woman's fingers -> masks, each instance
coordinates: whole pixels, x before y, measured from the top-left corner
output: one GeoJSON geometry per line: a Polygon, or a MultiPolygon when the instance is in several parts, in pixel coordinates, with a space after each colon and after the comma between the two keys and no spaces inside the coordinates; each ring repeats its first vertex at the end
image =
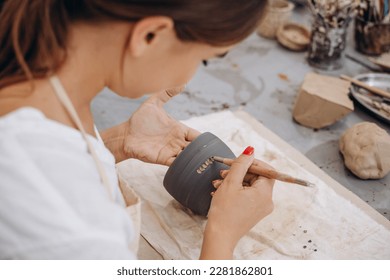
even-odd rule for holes
{"type": "Polygon", "coordinates": [[[254,148],[250,146],[248,146],[240,156],[234,160],[229,172],[225,178],[226,182],[230,185],[231,184],[238,187],[242,187],[242,183],[249,167],[252,163],[254,159],[254,148]]]}
{"type": "Polygon", "coordinates": [[[224,180],[218,179],[213,181],[212,182],[212,183],[215,189],[218,189],[221,185],[223,181],[224,180]]]}
{"type": "MultiPolygon", "coordinates": [[[[263,161],[258,159],[254,159],[253,163],[252,164],[253,166],[257,166],[269,169],[275,169],[272,166],[263,161]]],[[[227,174],[226,171],[228,172],[229,170],[227,169],[225,170],[221,170],[221,175],[222,177],[224,173],[225,178],[227,174]]]]}
{"type": "Polygon", "coordinates": [[[220,173],[221,178],[224,179],[225,179],[229,172],[229,170],[221,170],[220,173]]]}
{"type": "MultiPolygon", "coordinates": [[[[259,176],[248,172],[244,177],[243,182],[243,183],[247,183],[251,185],[253,184],[253,183],[259,176]]],[[[259,166],[264,168],[265,169],[269,169],[273,170],[274,168],[268,164],[263,161],[256,159],[255,158],[251,166],[259,166]]],[[[220,173],[221,178],[224,179],[226,178],[230,171],[231,170],[227,169],[225,170],[221,170],[220,173]]]]}
{"type": "Polygon", "coordinates": [[[186,133],[185,138],[186,140],[191,142],[192,141],[196,138],[202,133],[192,128],[188,127],[187,128],[184,124],[183,126],[185,126],[186,130],[185,129],[186,133]]]}
{"type": "MultiPolygon", "coordinates": [[[[247,173],[244,177],[243,184],[250,185],[260,176],[251,173],[247,173]]],[[[225,179],[229,172],[229,170],[221,170],[220,173],[221,178],[224,179],[225,179]]]]}
{"type": "Polygon", "coordinates": [[[177,87],[167,89],[166,91],[165,89],[165,92],[170,98],[175,96],[184,91],[186,87],[186,85],[182,85],[177,87]]]}
{"type": "Polygon", "coordinates": [[[255,159],[253,163],[253,165],[261,167],[265,169],[273,169],[271,170],[275,169],[270,165],[263,161],[256,159],[255,159]]]}
{"type": "Polygon", "coordinates": [[[156,104],[161,107],[173,97],[184,91],[185,87],[185,85],[181,85],[183,86],[180,86],[172,88],[165,90],[160,91],[152,94],[148,100],[145,102],[149,103],[156,104]]]}

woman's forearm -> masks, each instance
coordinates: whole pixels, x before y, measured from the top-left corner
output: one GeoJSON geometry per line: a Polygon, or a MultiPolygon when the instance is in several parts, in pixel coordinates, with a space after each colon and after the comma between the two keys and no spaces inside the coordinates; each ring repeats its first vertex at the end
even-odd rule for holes
{"type": "Polygon", "coordinates": [[[207,260],[215,260],[232,259],[233,255],[234,249],[237,243],[236,241],[231,240],[231,237],[228,232],[222,232],[218,230],[212,229],[212,225],[208,224],[205,229],[204,236],[201,253],[200,255],[200,259],[207,260]]]}

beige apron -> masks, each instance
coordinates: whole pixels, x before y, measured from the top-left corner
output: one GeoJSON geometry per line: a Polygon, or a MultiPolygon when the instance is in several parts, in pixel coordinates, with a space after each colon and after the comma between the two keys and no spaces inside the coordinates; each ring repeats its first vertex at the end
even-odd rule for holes
{"type": "MultiPolygon", "coordinates": [[[[83,138],[87,144],[88,150],[96,164],[100,177],[103,184],[106,188],[112,200],[114,191],[110,183],[102,163],[98,157],[94,148],[86,133],[77,113],[73,105],[61,83],[57,76],[50,77],[50,82],[58,98],[81,133],[83,138]]],[[[134,236],[133,240],[129,245],[129,249],[136,255],[138,250],[140,233],[141,215],[140,199],[130,186],[123,180],[119,177],[119,185],[125,202],[126,210],[133,223],[134,231],[134,236]]]]}

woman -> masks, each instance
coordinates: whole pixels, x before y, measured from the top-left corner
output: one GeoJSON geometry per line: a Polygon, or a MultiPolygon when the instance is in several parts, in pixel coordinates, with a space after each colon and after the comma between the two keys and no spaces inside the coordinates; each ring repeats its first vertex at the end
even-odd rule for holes
{"type": "MultiPolygon", "coordinates": [[[[78,258],[105,259],[134,258],[137,253],[127,248],[135,234],[133,226],[126,213],[115,170],[115,162],[130,158],[135,158],[152,163],[169,165],[183,148],[200,133],[168,117],[161,106],[178,90],[164,90],[181,86],[188,82],[202,61],[223,55],[252,32],[261,16],[265,1],[253,0],[237,1],[215,0],[128,0],[79,0],[6,0],[0,2],[0,198],[0,258],[74,259],[78,258]],[[121,96],[137,98],[146,93],[155,92],[128,121],[101,133],[104,145],[95,129],[90,109],[90,102],[106,86],[121,96]]],[[[218,259],[231,258],[238,240],[260,220],[272,211],[272,180],[245,175],[248,168],[253,161],[253,148],[248,147],[229,170],[221,174],[224,179],[215,182],[216,189],[209,212],[200,259],[218,259]]]]}

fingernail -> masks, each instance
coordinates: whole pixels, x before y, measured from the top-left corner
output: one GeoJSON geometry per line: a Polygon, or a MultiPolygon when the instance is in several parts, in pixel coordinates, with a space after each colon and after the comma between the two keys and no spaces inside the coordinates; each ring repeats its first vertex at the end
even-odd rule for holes
{"type": "Polygon", "coordinates": [[[248,155],[248,156],[253,154],[254,152],[254,148],[252,146],[248,146],[243,152],[244,155],[248,155]]]}
{"type": "Polygon", "coordinates": [[[214,185],[220,181],[218,178],[217,180],[213,180],[212,183],[214,185]]]}

